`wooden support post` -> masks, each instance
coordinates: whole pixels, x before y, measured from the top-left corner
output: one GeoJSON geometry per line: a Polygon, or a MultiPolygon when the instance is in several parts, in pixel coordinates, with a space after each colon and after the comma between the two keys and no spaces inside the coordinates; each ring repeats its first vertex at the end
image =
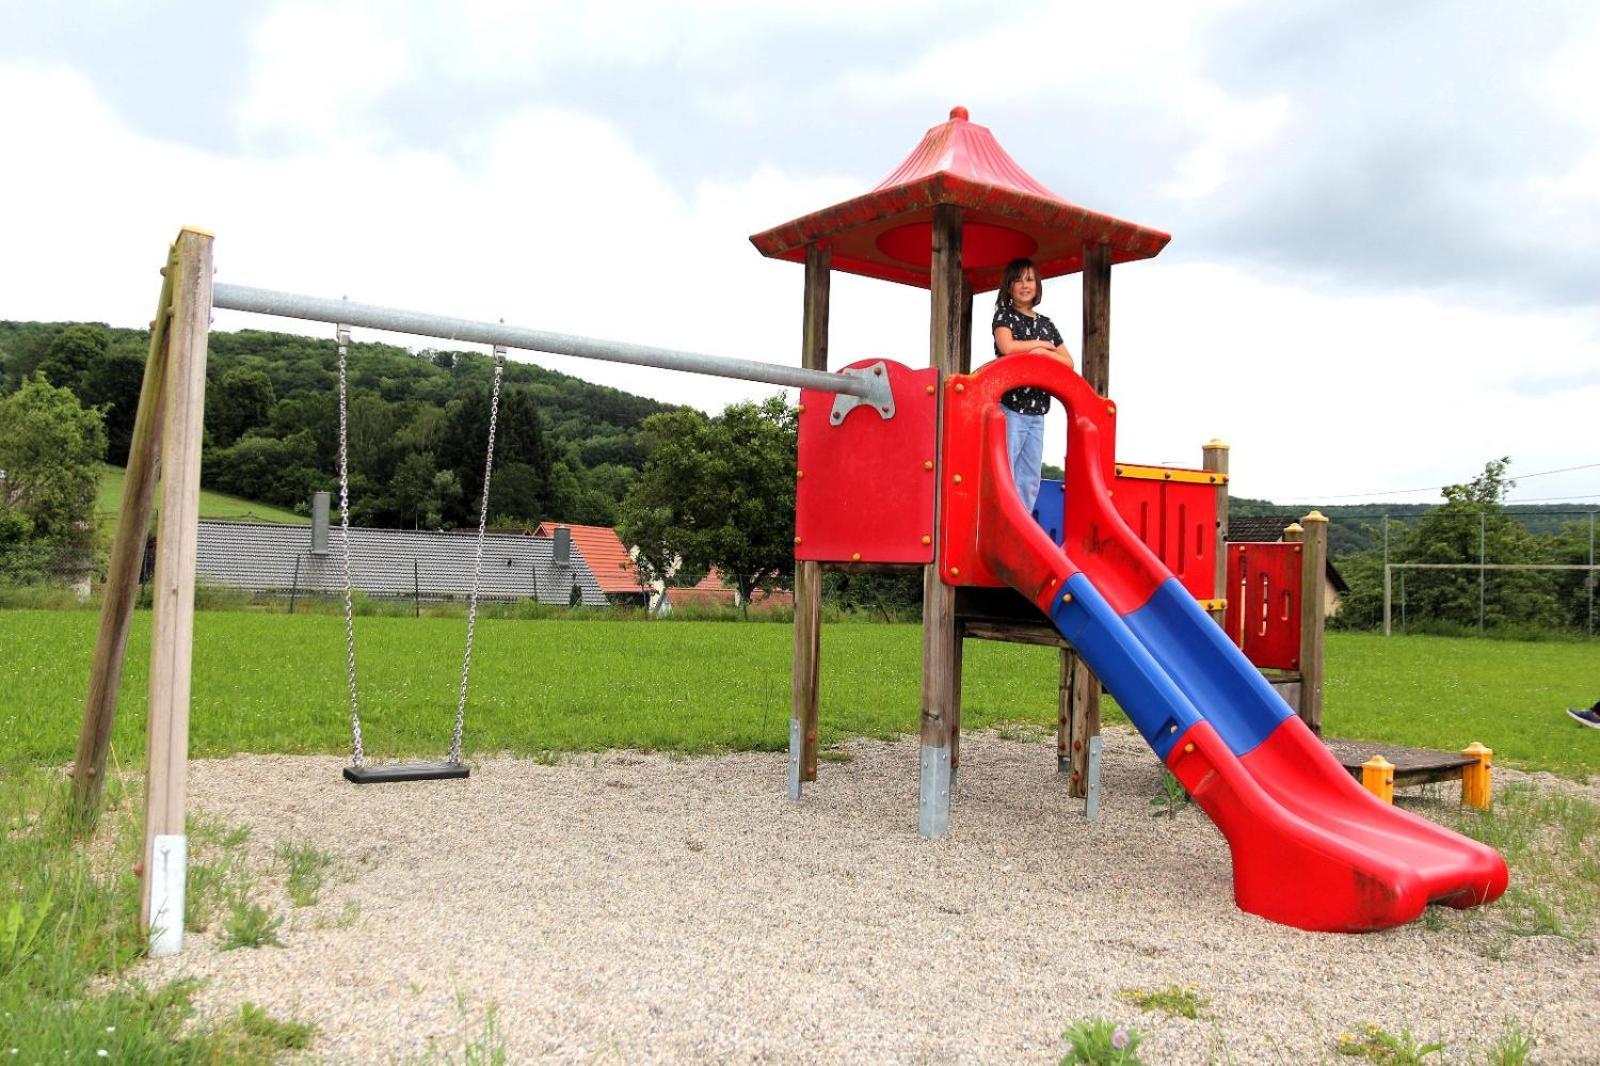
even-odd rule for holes
{"type": "Polygon", "coordinates": [[[151,337],[130,447],[123,492],[104,591],[98,631],[73,774],[72,822],[81,833],[91,830],[98,819],[105,767],[113,730],[129,632],[151,518],[160,450],[164,386],[177,250],[174,245],[161,272],[164,278],[155,318],[151,324],[151,337]]]}
{"type": "Polygon", "coordinates": [[[1299,715],[1316,735],[1322,734],[1324,661],[1326,610],[1324,592],[1328,539],[1328,525],[1326,517],[1314,510],[1301,519],[1303,530],[1301,618],[1301,643],[1298,668],[1301,676],[1299,715]]]}
{"type": "MultiPolygon", "coordinates": [[[[1108,243],[1093,243],[1084,245],[1082,284],[1083,309],[1082,314],[1083,337],[1079,372],[1101,396],[1108,395],[1111,256],[1108,243]]],[[[1089,739],[1099,735],[1101,685],[1081,657],[1073,656],[1070,690],[1060,696],[1068,706],[1071,771],[1069,790],[1072,797],[1083,798],[1087,796],[1089,739]]]]}
{"type": "MultiPolygon", "coordinates": [[[[926,837],[940,837],[948,830],[950,803],[950,742],[955,710],[954,692],[958,640],[954,607],[955,589],[942,580],[943,557],[936,545],[934,562],[924,570],[923,668],[919,802],[919,832],[926,837]]],[[[942,384],[959,365],[963,316],[962,213],[958,206],[941,204],[934,207],[932,225],[930,360],[942,384]]],[[[936,488],[936,514],[940,496],[936,488]]]]}
{"type": "MultiPolygon", "coordinates": [[[[1230,449],[1226,443],[1214,438],[1202,447],[1202,469],[1218,475],[1216,486],[1216,520],[1213,598],[1224,601],[1237,593],[1226,588],[1228,567],[1227,540],[1229,525],[1229,495],[1228,480],[1230,449]]],[[[1211,613],[1213,619],[1219,626],[1226,627],[1226,604],[1211,613]]]]}
{"type": "MultiPolygon", "coordinates": [[[[952,669],[950,761],[951,775],[951,790],[953,795],[960,764],[960,743],[962,708],[962,671],[964,630],[958,621],[956,628],[952,669]]],[[[973,354],[972,333],[973,294],[971,285],[963,273],[960,299],[961,315],[955,371],[964,374],[971,372],[973,354]]]]}
{"type": "MultiPolygon", "coordinates": [[[[821,571],[817,561],[799,561],[796,565],[794,592],[794,638],[789,793],[792,800],[800,798],[802,782],[814,782],[817,776],[820,697],[821,571]]],[[[831,271],[831,252],[825,244],[814,242],[806,248],[803,309],[802,366],[808,369],[827,370],[831,271]]]]}
{"type": "Polygon", "coordinates": [[[176,954],[182,947],[186,869],[185,803],[201,450],[207,342],[211,310],[212,237],[202,232],[185,228],[177,239],[173,300],[163,411],[162,505],[158,521],[156,573],[153,583],[146,814],[142,862],[141,925],[151,930],[151,955],[176,954]]]}
{"type": "Polygon", "coordinates": [[[1060,673],[1058,693],[1057,768],[1059,773],[1070,774],[1072,769],[1071,747],[1072,719],[1072,686],[1076,668],[1076,652],[1064,647],[1060,654],[1060,673]]]}

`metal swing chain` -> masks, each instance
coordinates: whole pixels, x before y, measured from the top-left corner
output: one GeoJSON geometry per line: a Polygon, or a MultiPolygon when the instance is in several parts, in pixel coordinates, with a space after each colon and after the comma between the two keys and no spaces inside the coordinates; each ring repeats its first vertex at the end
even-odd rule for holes
{"type": "Polygon", "coordinates": [[[357,770],[366,766],[358,703],[352,595],[347,420],[347,355],[351,329],[342,323],[336,326],[338,349],[338,452],[343,575],[343,606],[347,651],[347,671],[352,739],[352,764],[357,770]]]}
{"type": "Polygon", "coordinates": [[[487,448],[475,554],[473,580],[470,592],[466,639],[457,706],[448,760],[451,765],[460,765],[465,712],[475,632],[476,615],[482,572],[483,554],[497,431],[498,409],[506,352],[506,348],[497,346],[493,348],[495,364],[492,389],[487,448]]]}

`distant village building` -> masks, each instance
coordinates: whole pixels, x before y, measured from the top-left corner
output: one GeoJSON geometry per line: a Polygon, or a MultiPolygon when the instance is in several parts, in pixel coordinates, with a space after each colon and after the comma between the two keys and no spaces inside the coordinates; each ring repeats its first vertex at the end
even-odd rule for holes
{"type": "MultiPolygon", "coordinates": [[[[335,527],[203,520],[199,525],[197,577],[204,584],[247,591],[331,595],[343,591],[343,531],[335,527]]],[[[431,600],[467,599],[472,587],[477,537],[434,532],[354,528],[350,530],[351,584],[364,595],[379,597],[413,597],[431,600]]],[[[485,536],[479,598],[504,601],[526,599],[553,605],[607,606],[607,597],[580,553],[569,548],[563,558],[554,537],[494,534],[485,536]]]]}

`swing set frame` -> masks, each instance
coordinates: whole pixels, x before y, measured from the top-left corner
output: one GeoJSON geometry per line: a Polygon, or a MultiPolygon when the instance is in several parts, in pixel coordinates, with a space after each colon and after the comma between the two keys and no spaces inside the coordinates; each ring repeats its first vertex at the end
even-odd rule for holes
{"type": "MultiPolygon", "coordinates": [[[[830,392],[876,405],[890,402],[887,380],[596,339],[231,285],[213,285],[213,234],[186,226],[169,249],[143,380],[105,588],[73,776],[70,814],[80,832],[88,832],[97,820],[145,540],[150,529],[159,469],[161,494],[152,595],[144,836],[135,874],[142,878],[140,922],[149,931],[151,956],[173,955],[182,950],[187,859],[185,808],[207,342],[213,307],[326,322],[346,328],[353,326],[691,372],[830,392]]],[[[365,780],[411,780],[467,776],[459,758],[461,719],[471,652],[470,628],[449,762],[368,767],[365,780]]],[[[356,770],[363,769],[357,741],[356,770]]],[[[352,667],[352,717],[356,713],[352,667]]]]}

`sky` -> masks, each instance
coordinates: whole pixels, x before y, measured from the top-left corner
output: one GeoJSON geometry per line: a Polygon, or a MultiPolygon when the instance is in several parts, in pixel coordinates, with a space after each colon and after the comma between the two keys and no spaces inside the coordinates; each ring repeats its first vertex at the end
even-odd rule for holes
{"type": "MultiPolygon", "coordinates": [[[[1235,495],[1322,504],[1429,502],[1509,455],[1517,500],[1600,505],[1600,32],[1600,4],[1551,0],[1199,0],[1121,4],[679,0],[671,4],[464,0],[451,2],[0,0],[0,318],[144,325],[152,315],[165,248],[185,224],[214,232],[217,280],[790,365],[800,362],[802,269],[755,253],[748,235],[872,189],[959,103],[1037,180],[1071,202],[1173,234],[1161,256],[1112,271],[1111,372],[1122,461],[1198,466],[1204,441],[1228,442],[1235,495]]],[[[927,291],[835,274],[830,339],[833,366],[868,357],[927,365],[927,291]]],[[[707,412],[777,391],[769,386],[517,352],[513,357],[707,412]]],[[[1080,351],[1077,277],[1050,279],[1041,308],[1080,351]]],[[[332,328],[219,310],[214,326],[332,334],[332,328]]],[[[974,353],[989,353],[990,294],[976,297],[974,353]]],[[[1059,407],[1047,432],[1047,460],[1065,448],[1059,407]]]]}

